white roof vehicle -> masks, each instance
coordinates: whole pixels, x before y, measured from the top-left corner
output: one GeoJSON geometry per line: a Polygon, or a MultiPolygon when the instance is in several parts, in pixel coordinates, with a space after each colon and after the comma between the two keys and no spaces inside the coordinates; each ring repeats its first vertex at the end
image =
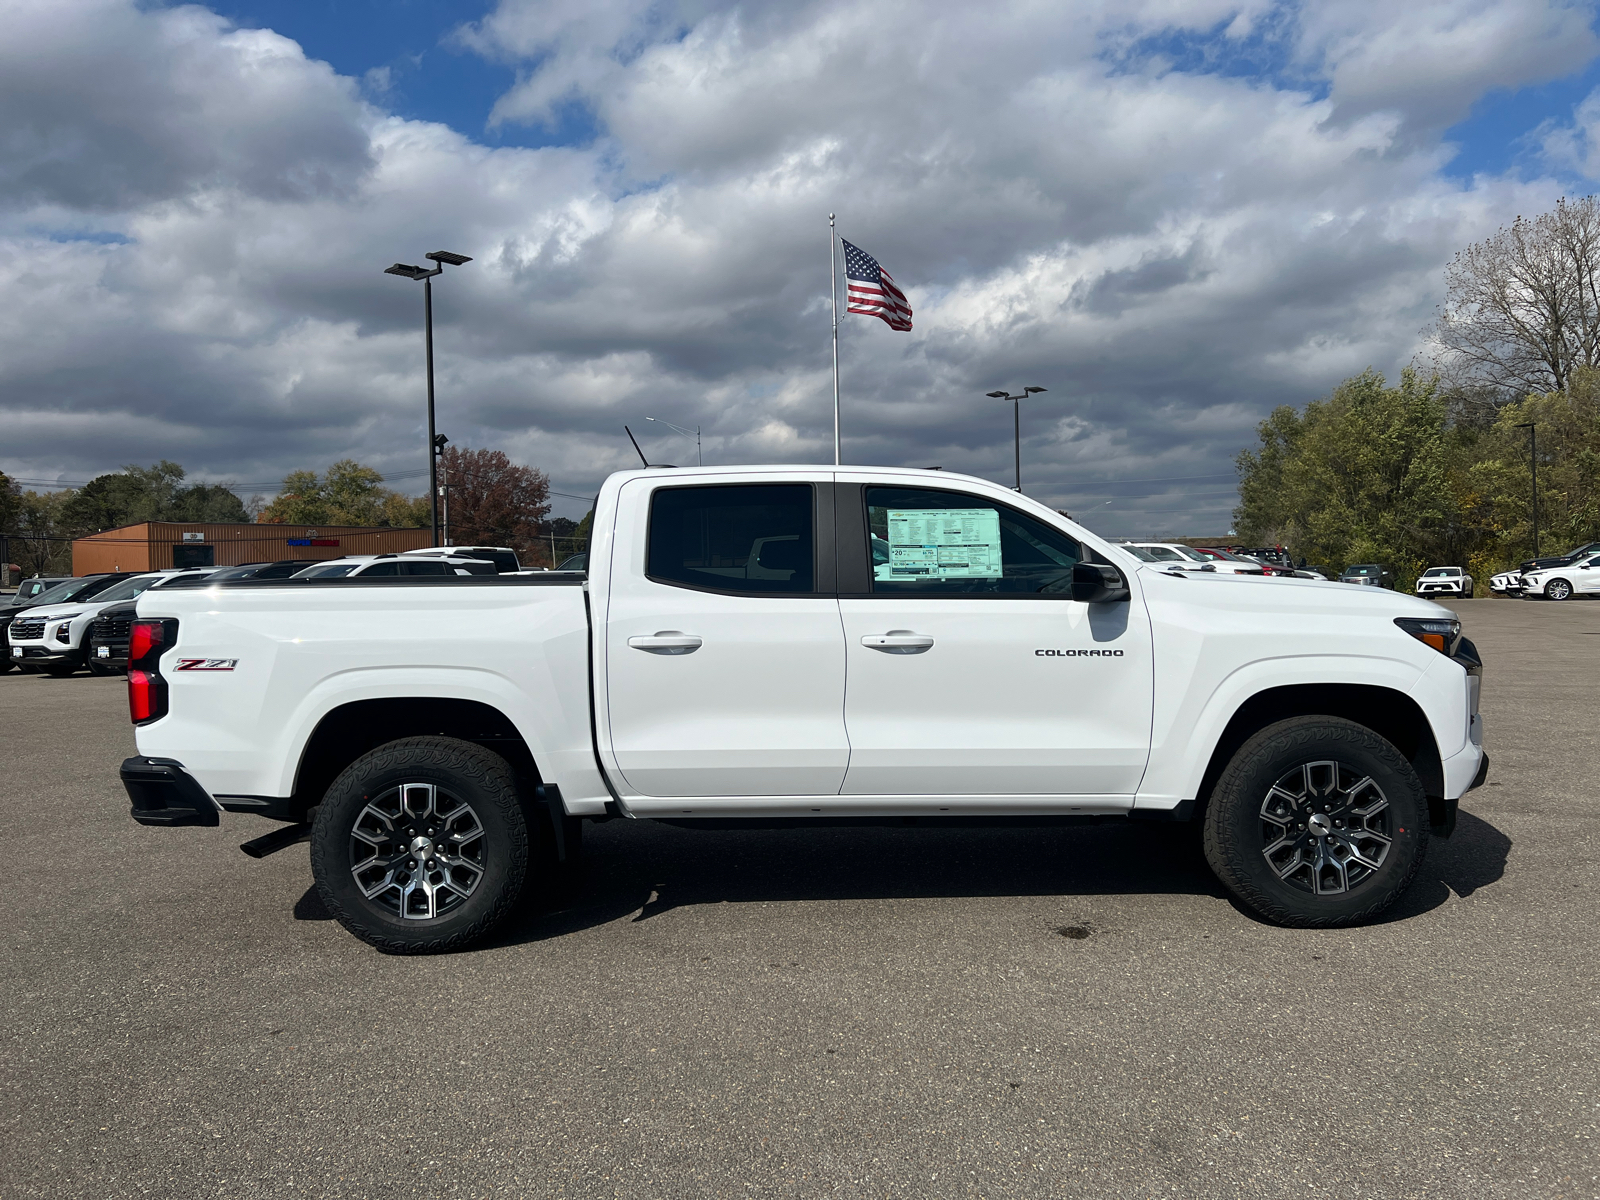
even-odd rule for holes
{"type": "Polygon", "coordinates": [[[1574,597],[1592,598],[1600,593],[1600,554],[1595,554],[1563,567],[1551,567],[1524,574],[1521,578],[1524,599],[1540,597],[1561,602],[1574,597]]]}
{"type": "Polygon", "coordinates": [[[172,570],[134,575],[96,594],[87,602],[65,601],[59,604],[43,605],[27,610],[12,622],[7,632],[12,662],[26,672],[68,675],[86,666],[87,635],[95,617],[107,606],[133,599],[148,590],[211,574],[216,567],[194,570],[172,570]]]}
{"type": "Polygon", "coordinates": [[[402,557],[445,557],[470,558],[494,563],[498,573],[507,574],[517,573],[523,570],[515,550],[508,547],[476,546],[444,546],[422,548],[400,552],[402,557]]]}
{"type": "Polygon", "coordinates": [[[1470,599],[1473,595],[1474,579],[1458,566],[1431,567],[1424,571],[1417,581],[1416,594],[1420,596],[1447,595],[1470,599]]]}
{"type": "Polygon", "coordinates": [[[367,556],[348,556],[316,564],[295,573],[292,579],[326,579],[350,577],[378,578],[389,577],[417,578],[456,575],[488,575],[497,573],[494,564],[485,560],[452,555],[420,559],[400,554],[382,554],[367,556]]]}
{"type": "Polygon", "coordinates": [[[1118,544],[1132,552],[1144,552],[1136,555],[1169,570],[1196,571],[1218,571],[1222,569],[1220,564],[1214,562],[1187,545],[1144,542],[1126,542],[1118,544]]]}
{"type": "MultiPolygon", "coordinates": [[[[1450,610],[1394,590],[1162,569],[1003,485],[946,471],[783,465],[628,471],[609,477],[596,500],[588,571],[426,578],[355,576],[242,581],[142,595],[130,633],[129,700],[139,753],[121,766],[135,821],[155,827],[218,826],[220,811],[251,813],[282,823],[245,846],[257,857],[307,839],[319,893],[348,932],[388,952],[444,952],[481,938],[579,847],[580,820],[617,818],[716,828],[735,822],[1129,818],[1204,822],[1207,859],[1223,883],[1251,910],[1284,925],[1327,927],[1370,920],[1409,886],[1432,836],[1449,836],[1460,797],[1485,779],[1479,657],[1450,610]]],[[[174,881],[196,903],[227,903],[193,880],[174,881]]]]}
{"type": "Polygon", "coordinates": [[[1502,594],[1520,595],[1522,590],[1522,576],[1520,570],[1512,569],[1492,576],[1490,582],[1492,592],[1502,594]]]}

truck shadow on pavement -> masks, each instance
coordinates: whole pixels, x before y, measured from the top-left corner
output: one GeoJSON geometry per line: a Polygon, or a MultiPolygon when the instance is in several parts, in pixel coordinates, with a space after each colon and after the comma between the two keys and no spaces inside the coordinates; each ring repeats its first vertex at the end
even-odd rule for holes
{"type": "MultiPolygon", "coordinates": [[[[971,828],[847,828],[696,831],[642,822],[615,821],[588,829],[583,865],[486,944],[500,946],[541,941],[620,920],[650,921],[679,908],[727,903],[779,903],[790,901],[1113,895],[1191,895],[1233,900],[1205,865],[1193,827],[1119,823],[1094,826],[971,828]]],[[[1381,921],[1406,920],[1501,879],[1512,841],[1493,826],[1463,811],[1452,839],[1435,839],[1415,883],[1381,921]]]]}

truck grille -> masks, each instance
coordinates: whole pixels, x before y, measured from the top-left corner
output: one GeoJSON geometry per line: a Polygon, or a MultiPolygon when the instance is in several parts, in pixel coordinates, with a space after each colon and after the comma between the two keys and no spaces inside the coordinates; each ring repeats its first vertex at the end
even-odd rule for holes
{"type": "Polygon", "coordinates": [[[19,619],[12,622],[8,634],[12,641],[43,638],[46,622],[42,619],[23,620],[19,619]]]}
{"type": "Polygon", "coordinates": [[[91,636],[97,640],[125,640],[130,637],[132,618],[103,616],[96,619],[92,626],[91,636]]]}

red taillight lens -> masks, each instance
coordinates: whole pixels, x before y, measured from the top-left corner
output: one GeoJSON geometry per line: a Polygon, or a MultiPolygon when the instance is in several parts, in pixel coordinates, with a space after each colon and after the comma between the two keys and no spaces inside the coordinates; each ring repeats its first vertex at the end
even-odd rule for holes
{"type": "Polygon", "coordinates": [[[178,621],[169,618],[162,620],[135,620],[130,631],[129,665],[127,675],[130,718],[137,725],[165,717],[168,707],[167,684],[159,673],[159,660],[164,651],[171,648],[177,640],[178,621]]]}
{"type": "Polygon", "coordinates": [[[158,620],[136,620],[131,627],[129,655],[130,662],[136,662],[144,658],[154,650],[163,645],[165,632],[164,623],[158,620]]]}
{"type": "Polygon", "coordinates": [[[130,718],[135,723],[145,722],[161,714],[164,684],[155,673],[130,668],[127,675],[130,718]]]}

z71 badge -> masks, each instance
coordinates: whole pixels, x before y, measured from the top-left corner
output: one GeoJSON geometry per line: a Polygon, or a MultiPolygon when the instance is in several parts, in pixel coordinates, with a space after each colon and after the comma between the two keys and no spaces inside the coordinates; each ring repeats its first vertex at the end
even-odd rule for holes
{"type": "Polygon", "coordinates": [[[174,669],[178,671],[233,671],[239,661],[235,658],[185,658],[179,659],[174,669]]]}

